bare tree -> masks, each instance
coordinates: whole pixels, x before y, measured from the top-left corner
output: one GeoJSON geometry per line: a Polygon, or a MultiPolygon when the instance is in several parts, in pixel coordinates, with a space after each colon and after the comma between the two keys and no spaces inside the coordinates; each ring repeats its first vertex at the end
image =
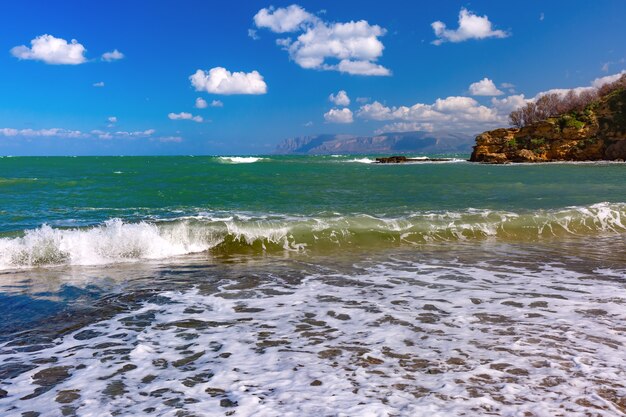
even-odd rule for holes
{"type": "Polygon", "coordinates": [[[519,128],[566,113],[573,112],[581,112],[590,104],[595,100],[616,90],[626,88],[626,74],[624,74],[614,82],[605,84],[596,89],[591,88],[580,91],[570,90],[565,94],[549,93],[543,95],[534,102],[529,102],[520,108],[513,111],[509,114],[509,120],[512,125],[519,128]]]}

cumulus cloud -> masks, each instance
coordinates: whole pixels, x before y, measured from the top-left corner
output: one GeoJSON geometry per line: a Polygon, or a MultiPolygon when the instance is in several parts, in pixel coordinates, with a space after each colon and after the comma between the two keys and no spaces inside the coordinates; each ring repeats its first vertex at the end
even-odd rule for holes
{"type": "Polygon", "coordinates": [[[207,108],[208,106],[208,105],[207,101],[202,98],[198,97],[195,101],[195,107],[201,109],[207,108]]]}
{"type": "Polygon", "coordinates": [[[223,107],[224,105],[222,101],[218,100],[212,100],[212,102],[210,104],[211,107],[223,107]]]}
{"type": "Polygon", "coordinates": [[[168,114],[168,118],[172,120],[191,120],[199,123],[203,122],[203,118],[200,116],[195,116],[190,113],[186,112],[182,112],[180,113],[170,113],[168,114]]]}
{"type": "Polygon", "coordinates": [[[97,82],[93,84],[92,83],[93,87],[104,87],[105,85],[106,84],[102,81],[98,82],[97,82]]]}
{"type": "Polygon", "coordinates": [[[350,99],[345,90],[341,90],[336,94],[330,94],[329,97],[329,101],[333,103],[337,106],[341,106],[345,107],[350,105],[350,99]]]}
{"type": "Polygon", "coordinates": [[[377,76],[388,76],[392,73],[386,68],[381,65],[369,61],[361,60],[351,60],[345,59],[341,60],[337,66],[338,71],[354,75],[377,76]]]}
{"type": "Polygon", "coordinates": [[[375,120],[380,121],[393,119],[395,116],[392,115],[393,111],[391,108],[385,106],[377,101],[372,102],[374,103],[362,105],[357,114],[361,118],[369,120],[375,120]]]}
{"type": "Polygon", "coordinates": [[[552,89],[545,91],[539,92],[532,98],[527,101],[535,101],[542,96],[548,94],[557,94],[563,96],[567,94],[571,91],[577,94],[587,91],[591,91],[599,88],[606,84],[611,83],[618,80],[623,74],[626,74],[626,70],[622,70],[622,71],[618,73],[597,78],[592,81],[589,86],[581,86],[573,88],[562,88],[552,89]]]}
{"type": "Polygon", "coordinates": [[[433,22],[431,25],[438,39],[432,42],[435,45],[439,45],[445,42],[462,42],[470,39],[503,38],[508,37],[510,33],[500,30],[494,30],[487,16],[479,16],[464,8],[462,8],[459,14],[458,22],[459,26],[456,30],[448,29],[445,23],[438,21],[433,22]]]}
{"type": "Polygon", "coordinates": [[[315,16],[307,12],[306,10],[299,6],[294,4],[284,8],[277,8],[271,7],[261,9],[253,18],[255,25],[259,28],[266,28],[276,33],[292,32],[300,29],[303,24],[304,23],[318,20],[315,16]]]}
{"type": "Polygon", "coordinates": [[[353,114],[351,110],[347,108],[338,109],[334,108],[324,114],[324,118],[327,122],[332,123],[336,123],[347,124],[353,122],[353,114]]]}
{"type": "Polygon", "coordinates": [[[359,118],[376,121],[396,121],[396,123],[386,125],[382,130],[387,131],[408,131],[406,129],[431,131],[436,130],[474,133],[487,127],[494,127],[506,122],[506,115],[502,114],[495,108],[490,108],[480,104],[471,97],[453,96],[444,99],[440,98],[431,104],[418,103],[408,106],[388,107],[377,101],[361,106],[357,114],[359,118]]]}
{"type": "Polygon", "coordinates": [[[302,68],[324,70],[332,70],[355,75],[378,76],[387,76],[391,74],[390,70],[375,62],[382,56],[384,44],[378,39],[386,34],[386,30],[378,25],[371,25],[364,20],[343,23],[327,22],[309,13],[298,5],[293,5],[286,8],[268,9],[262,9],[254,16],[254,22],[258,28],[266,28],[276,33],[301,32],[295,39],[289,38],[278,39],[276,43],[288,52],[291,59],[302,68]]]}
{"type": "Polygon", "coordinates": [[[491,101],[492,106],[501,114],[508,114],[512,111],[526,104],[528,101],[522,93],[517,95],[513,95],[500,99],[493,97],[491,101]]]}
{"type": "Polygon", "coordinates": [[[252,95],[265,94],[267,91],[267,86],[262,76],[256,70],[249,73],[241,72],[231,72],[222,67],[215,67],[208,71],[204,71],[199,69],[194,74],[189,77],[191,83],[197,91],[205,91],[209,93],[226,95],[239,94],[254,94],[252,95]]]}
{"type": "Polygon", "coordinates": [[[85,63],[87,60],[84,54],[87,50],[77,40],[73,39],[68,43],[65,39],[55,37],[49,34],[45,34],[39,36],[32,40],[30,48],[24,45],[13,47],[10,51],[12,55],[21,60],[37,60],[42,61],[48,64],[59,64],[75,65],[85,63]]]}
{"type": "Polygon", "coordinates": [[[597,78],[591,82],[591,86],[594,88],[598,88],[605,84],[611,83],[616,81],[624,74],[626,74],[626,70],[622,70],[621,72],[615,74],[597,78]]]}
{"type": "Polygon", "coordinates": [[[494,96],[503,95],[504,93],[496,87],[492,80],[491,80],[486,77],[485,78],[477,82],[471,84],[469,88],[470,94],[476,96],[494,96]]]}
{"type": "Polygon", "coordinates": [[[103,61],[111,62],[112,61],[120,60],[124,58],[124,54],[119,51],[116,48],[114,51],[108,52],[103,53],[101,57],[103,61]]]}

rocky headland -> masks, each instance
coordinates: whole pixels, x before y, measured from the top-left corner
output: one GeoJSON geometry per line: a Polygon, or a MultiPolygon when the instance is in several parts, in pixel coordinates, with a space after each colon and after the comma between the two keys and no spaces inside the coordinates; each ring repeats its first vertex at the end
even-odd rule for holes
{"type": "Polygon", "coordinates": [[[623,75],[619,80],[596,91],[588,92],[588,99],[577,97],[575,93],[570,93],[570,99],[577,102],[570,105],[564,97],[548,97],[541,102],[533,103],[524,108],[511,113],[511,122],[519,127],[503,128],[485,132],[477,136],[470,161],[476,162],[498,164],[518,162],[585,161],[614,160],[626,160],[626,75],[623,75]],[[537,121],[538,106],[546,107],[549,116],[537,121]],[[568,111],[555,112],[560,107],[568,111]],[[524,116],[532,122],[524,123],[524,116]],[[526,111],[533,116],[526,116],[526,111]]]}

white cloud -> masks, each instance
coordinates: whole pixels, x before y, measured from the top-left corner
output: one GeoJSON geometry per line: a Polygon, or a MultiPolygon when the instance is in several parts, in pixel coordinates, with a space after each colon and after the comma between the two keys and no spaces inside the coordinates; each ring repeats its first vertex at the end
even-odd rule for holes
{"type": "Polygon", "coordinates": [[[180,113],[170,113],[168,114],[168,118],[172,120],[191,120],[198,123],[203,122],[203,118],[200,116],[195,116],[190,113],[186,112],[182,112],[180,113]]]}
{"type": "Polygon", "coordinates": [[[18,136],[23,137],[48,137],[71,138],[82,138],[87,136],[79,130],[71,130],[59,128],[37,129],[24,129],[4,128],[0,128],[0,135],[7,137],[14,137],[18,136]]]}
{"type": "Polygon", "coordinates": [[[152,129],[148,129],[143,131],[119,131],[111,132],[99,130],[93,130],[89,133],[94,137],[100,139],[106,140],[115,139],[142,139],[151,138],[157,130],[152,129]]]}
{"type": "Polygon", "coordinates": [[[198,97],[195,101],[195,107],[199,109],[203,109],[208,107],[208,103],[202,98],[198,97]]]}
{"type": "Polygon", "coordinates": [[[347,108],[338,109],[334,108],[324,114],[324,118],[327,122],[332,123],[338,123],[347,124],[353,122],[353,114],[351,110],[347,108]]]}
{"type": "Polygon", "coordinates": [[[258,40],[261,38],[258,35],[256,30],[252,29],[248,29],[248,36],[254,40],[258,40]]]}
{"type": "Polygon", "coordinates": [[[333,103],[337,106],[341,106],[345,107],[350,105],[350,99],[345,90],[340,90],[336,95],[334,94],[330,94],[329,97],[329,101],[333,103]]]}
{"type": "Polygon", "coordinates": [[[431,24],[437,39],[431,43],[439,45],[445,42],[461,42],[471,39],[504,38],[510,34],[501,30],[493,30],[492,25],[487,16],[480,16],[476,15],[464,8],[462,8],[459,14],[458,20],[459,26],[456,30],[447,29],[446,24],[440,21],[436,21],[431,24]]]}
{"type": "Polygon", "coordinates": [[[371,101],[371,97],[357,97],[356,100],[357,103],[362,104],[369,103],[367,102],[371,101]]]}
{"type": "Polygon", "coordinates": [[[390,120],[394,118],[392,114],[392,109],[383,105],[377,101],[372,102],[374,103],[362,105],[358,112],[356,116],[369,120],[378,120],[376,121],[390,120]]]}
{"type": "Polygon", "coordinates": [[[471,84],[469,88],[470,94],[476,96],[494,96],[503,95],[504,93],[498,89],[493,82],[493,81],[485,77],[485,78],[477,82],[471,84]]]}
{"type": "Polygon", "coordinates": [[[110,52],[106,52],[102,54],[102,60],[109,62],[123,59],[125,55],[116,49],[110,52]]]}
{"type": "Polygon", "coordinates": [[[106,84],[102,81],[98,82],[97,82],[93,84],[92,83],[93,87],[104,87],[105,85],[106,84]]]}
{"type": "Polygon", "coordinates": [[[512,111],[526,104],[528,101],[522,93],[518,95],[513,95],[500,99],[494,97],[490,100],[492,105],[500,114],[508,114],[512,111]]]}
{"type": "Polygon", "coordinates": [[[302,68],[324,70],[333,70],[354,75],[387,76],[391,74],[390,70],[375,62],[382,56],[384,46],[378,38],[385,34],[386,30],[377,25],[371,25],[365,20],[342,23],[326,22],[307,12],[299,6],[293,5],[286,8],[270,9],[263,9],[253,18],[258,28],[267,28],[276,33],[295,32],[301,32],[294,41],[291,37],[278,39],[276,43],[288,52],[291,59],[302,68]]]}
{"type": "Polygon", "coordinates": [[[284,8],[277,8],[272,7],[260,9],[253,19],[257,28],[267,28],[276,33],[292,32],[300,29],[304,22],[317,21],[317,18],[299,6],[294,4],[284,8]]]}
{"type": "Polygon", "coordinates": [[[11,54],[21,60],[37,60],[42,61],[48,64],[64,64],[75,65],[85,63],[87,60],[84,55],[86,50],[83,45],[72,39],[69,44],[66,40],[45,34],[37,37],[31,41],[31,48],[24,45],[14,47],[10,50],[11,54]]]}
{"type": "Polygon", "coordinates": [[[116,116],[111,116],[106,119],[110,122],[108,123],[113,123],[111,124],[117,123],[118,120],[116,116]]]}
{"type": "Polygon", "coordinates": [[[309,121],[304,124],[305,127],[309,127],[313,126],[314,123],[311,121],[309,121]]]}
{"type": "Polygon", "coordinates": [[[60,138],[64,139],[71,138],[108,140],[115,139],[151,139],[156,132],[153,128],[141,131],[114,131],[92,130],[89,132],[59,128],[35,129],[26,129],[0,128],[0,136],[22,138],[28,139],[33,138],[60,138]]]}
{"type": "Polygon", "coordinates": [[[378,76],[387,76],[391,75],[390,70],[386,68],[381,65],[368,61],[360,60],[355,61],[349,60],[341,60],[337,66],[337,70],[340,72],[344,72],[353,75],[378,76]]]}
{"type": "Polygon", "coordinates": [[[536,100],[542,96],[548,94],[557,94],[562,96],[572,91],[578,94],[585,91],[590,91],[601,87],[606,84],[611,83],[618,80],[623,74],[626,74],[626,70],[622,70],[622,71],[618,73],[597,78],[592,81],[589,86],[581,86],[569,89],[553,89],[541,92],[531,99],[530,101],[536,100]]]}
{"type": "Polygon", "coordinates": [[[598,88],[605,84],[610,83],[611,83],[618,80],[623,74],[626,74],[626,70],[622,70],[621,72],[611,75],[598,78],[592,81],[591,86],[595,88],[598,88]]]}
{"type": "Polygon", "coordinates": [[[433,130],[466,132],[475,133],[486,128],[495,127],[506,122],[506,115],[500,114],[496,108],[491,108],[481,105],[471,97],[454,96],[443,99],[438,99],[432,104],[417,103],[411,106],[388,107],[377,101],[362,106],[357,113],[358,117],[366,120],[383,121],[390,121],[395,120],[399,122],[381,128],[386,131],[391,131],[403,128],[413,130],[433,130]]]}
{"type": "Polygon", "coordinates": [[[157,137],[150,140],[165,143],[178,143],[183,142],[183,138],[179,136],[166,136],[162,137],[157,137]]]}
{"type": "Polygon", "coordinates": [[[432,132],[434,129],[434,125],[431,123],[404,122],[403,122],[397,122],[395,123],[387,124],[380,128],[374,131],[375,134],[407,132],[414,132],[418,131],[427,132],[432,132]]]}
{"type": "Polygon", "coordinates": [[[211,107],[223,107],[224,105],[222,101],[218,100],[212,100],[212,102],[210,104],[211,107]]]}
{"type": "Polygon", "coordinates": [[[249,73],[241,72],[231,72],[222,67],[215,67],[207,72],[199,69],[194,74],[189,77],[193,86],[198,91],[205,91],[209,93],[226,95],[237,94],[265,94],[267,91],[267,86],[259,72],[255,71],[249,73]]]}

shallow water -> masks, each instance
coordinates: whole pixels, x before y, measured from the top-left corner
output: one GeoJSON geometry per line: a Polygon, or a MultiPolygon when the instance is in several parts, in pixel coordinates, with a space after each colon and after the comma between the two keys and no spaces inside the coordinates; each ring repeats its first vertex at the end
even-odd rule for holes
{"type": "Polygon", "coordinates": [[[379,254],[351,253],[344,256],[269,256],[261,258],[192,259],[178,265],[151,265],[130,279],[123,268],[111,270],[107,277],[95,280],[90,269],[55,270],[56,285],[45,278],[16,272],[2,274],[3,287],[14,297],[28,293],[34,300],[61,303],[65,309],[51,315],[53,324],[70,310],[72,318],[52,332],[48,317],[43,323],[31,323],[32,332],[16,332],[0,351],[5,398],[0,399],[0,409],[9,415],[35,410],[43,415],[381,415],[607,415],[625,413],[624,344],[626,340],[626,240],[612,239],[577,239],[566,242],[534,244],[459,243],[445,248],[424,246],[420,251],[392,249],[379,254]]]}
{"type": "Polygon", "coordinates": [[[626,190],[623,164],[574,164],[492,167],[459,162],[382,166],[366,163],[372,157],[262,157],[212,158],[0,158],[0,415],[83,416],[145,415],[164,416],[617,416],[626,414],[626,190]]]}

